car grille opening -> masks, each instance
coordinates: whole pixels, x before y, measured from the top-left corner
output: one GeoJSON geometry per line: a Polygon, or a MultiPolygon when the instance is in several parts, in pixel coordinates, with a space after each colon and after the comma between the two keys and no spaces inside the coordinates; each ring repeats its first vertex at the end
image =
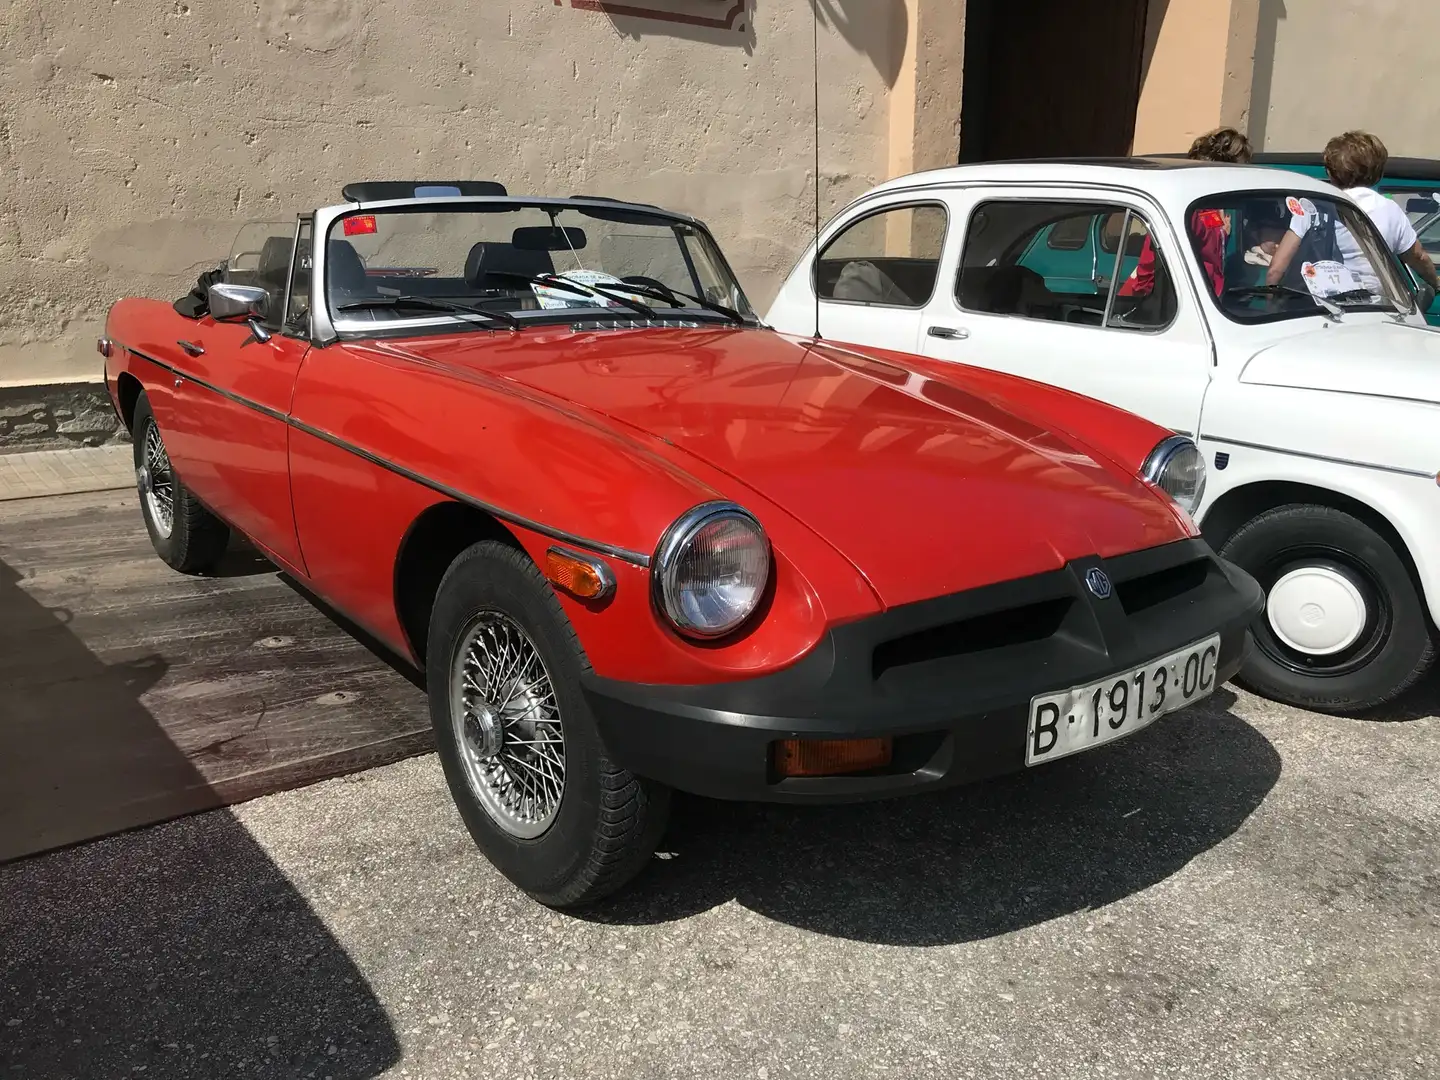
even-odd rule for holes
{"type": "Polygon", "coordinates": [[[1047,639],[1057,632],[1074,601],[1071,597],[1059,597],[1035,603],[985,614],[960,621],[933,627],[882,643],[876,647],[873,656],[873,677],[877,682],[904,669],[938,660],[976,655],[1047,639]]]}
{"type": "Polygon", "coordinates": [[[1170,567],[1116,584],[1116,594],[1126,614],[1131,616],[1174,600],[1200,587],[1206,579],[1211,565],[1208,560],[1200,559],[1170,567]]]}

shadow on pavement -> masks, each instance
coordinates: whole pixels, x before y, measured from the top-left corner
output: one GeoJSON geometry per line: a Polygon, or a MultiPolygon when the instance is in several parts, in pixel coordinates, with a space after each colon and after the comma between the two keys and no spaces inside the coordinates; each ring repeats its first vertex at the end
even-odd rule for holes
{"type": "MultiPolygon", "coordinates": [[[[229,812],[219,811],[0,866],[0,1073],[18,1077],[115,1076],[374,1076],[399,1060],[399,1045],[386,1014],[343,949],[301,896],[229,812]]],[[[10,854],[147,820],[155,784],[204,797],[205,783],[142,705],[140,697],[165,671],[164,662],[152,657],[121,665],[104,665],[67,629],[65,613],[44,608],[19,587],[19,574],[0,562],[0,842],[10,854]]]]}
{"type": "Polygon", "coordinates": [[[929,796],[840,807],[790,807],[679,799],[658,858],[630,890],[587,917],[608,923],[654,923],[683,918],[733,899],[770,919],[833,936],[894,945],[936,945],[983,939],[1114,902],[1164,880],[1241,828],[1280,776],[1280,756],[1261,734],[1227,710],[1235,697],[1224,689],[1209,705],[1165,718],[1144,732],[1110,747],[1010,777],[929,796]]]}

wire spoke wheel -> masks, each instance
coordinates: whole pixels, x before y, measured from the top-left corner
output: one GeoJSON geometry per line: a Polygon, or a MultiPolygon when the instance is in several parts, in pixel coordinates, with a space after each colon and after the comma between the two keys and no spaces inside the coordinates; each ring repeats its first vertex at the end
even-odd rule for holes
{"type": "Polygon", "coordinates": [[[174,527],[174,477],[167,451],[157,426],[152,421],[147,427],[144,439],[144,462],[139,479],[143,495],[156,530],[165,538],[171,537],[174,527]]]}
{"type": "Polygon", "coordinates": [[[533,839],[545,834],[558,813],[565,788],[565,740],[556,694],[548,671],[529,635],[509,616],[493,608],[476,613],[460,636],[451,666],[450,715],[464,776],[474,796],[500,828],[516,838],[533,839]]]}

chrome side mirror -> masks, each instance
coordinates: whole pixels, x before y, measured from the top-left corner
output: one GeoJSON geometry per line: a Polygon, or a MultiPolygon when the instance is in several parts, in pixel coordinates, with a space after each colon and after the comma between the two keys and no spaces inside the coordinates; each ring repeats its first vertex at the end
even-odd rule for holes
{"type": "Polygon", "coordinates": [[[209,313],[217,321],[243,320],[247,323],[258,341],[267,342],[271,335],[259,322],[266,316],[269,305],[269,294],[263,288],[225,283],[210,286],[207,293],[209,313]]]}

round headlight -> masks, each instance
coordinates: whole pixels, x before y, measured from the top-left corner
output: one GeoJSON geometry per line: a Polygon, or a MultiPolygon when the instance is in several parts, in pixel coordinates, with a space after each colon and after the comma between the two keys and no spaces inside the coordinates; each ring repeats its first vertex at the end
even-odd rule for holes
{"type": "Polygon", "coordinates": [[[729,503],[712,503],[694,507],[674,523],[662,538],[651,570],[657,607],[680,632],[696,638],[717,638],[736,630],[754,612],[764,592],[770,571],[770,549],[767,537],[756,519],[740,507],[729,503]]]}
{"type": "Polygon", "coordinates": [[[1170,436],[1159,443],[1147,458],[1142,468],[1144,478],[1162,489],[1188,514],[1193,514],[1203,498],[1206,481],[1206,468],[1202,454],[1188,436],[1170,436]]]}

